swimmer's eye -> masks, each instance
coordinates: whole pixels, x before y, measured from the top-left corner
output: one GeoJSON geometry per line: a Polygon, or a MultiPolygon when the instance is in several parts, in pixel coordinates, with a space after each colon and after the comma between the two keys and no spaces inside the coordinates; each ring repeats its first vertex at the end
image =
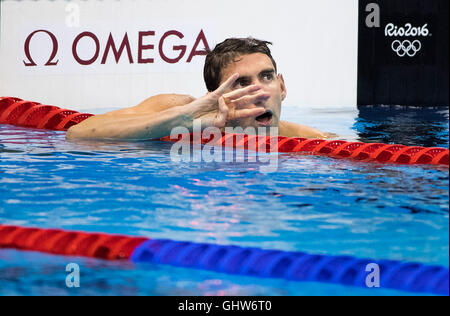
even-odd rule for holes
{"type": "Polygon", "coordinates": [[[272,72],[269,72],[261,74],[261,77],[264,81],[269,82],[273,80],[274,78],[274,73],[272,72]]]}
{"type": "Polygon", "coordinates": [[[242,88],[247,86],[251,84],[252,83],[248,80],[244,78],[240,79],[239,79],[234,83],[233,88],[242,88]]]}

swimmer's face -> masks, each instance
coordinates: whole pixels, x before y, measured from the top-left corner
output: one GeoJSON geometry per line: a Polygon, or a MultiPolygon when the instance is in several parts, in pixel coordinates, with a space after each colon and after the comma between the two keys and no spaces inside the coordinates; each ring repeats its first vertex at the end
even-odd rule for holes
{"type": "Polygon", "coordinates": [[[247,118],[235,120],[226,125],[234,127],[239,126],[245,128],[251,126],[256,128],[265,126],[278,127],[280,119],[281,109],[281,104],[286,96],[286,89],[282,75],[277,75],[275,68],[271,60],[267,55],[260,53],[251,54],[239,56],[235,61],[226,66],[222,71],[221,84],[235,73],[239,73],[239,77],[232,88],[233,90],[245,87],[249,85],[257,85],[262,86],[260,92],[268,93],[270,97],[263,101],[250,105],[249,108],[258,107],[262,107],[266,109],[266,113],[256,118],[247,118]]]}

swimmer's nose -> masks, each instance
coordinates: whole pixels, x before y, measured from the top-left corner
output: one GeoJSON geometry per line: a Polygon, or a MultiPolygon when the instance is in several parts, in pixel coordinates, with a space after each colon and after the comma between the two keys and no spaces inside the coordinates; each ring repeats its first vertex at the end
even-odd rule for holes
{"type": "Polygon", "coordinates": [[[267,93],[262,94],[260,97],[258,97],[254,104],[256,106],[258,106],[265,107],[265,103],[270,97],[271,96],[267,93]]]}

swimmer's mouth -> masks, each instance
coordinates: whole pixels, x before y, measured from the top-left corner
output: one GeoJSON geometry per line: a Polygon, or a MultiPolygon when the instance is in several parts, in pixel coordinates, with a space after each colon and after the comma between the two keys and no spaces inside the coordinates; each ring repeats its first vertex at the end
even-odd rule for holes
{"type": "Polygon", "coordinates": [[[272,124],[273,118],[273,113],[269,110],[268,109],[265,113],[255,118],[255,119],[259,124],[260,125],[264,126],[268,126],[272,124]]]}

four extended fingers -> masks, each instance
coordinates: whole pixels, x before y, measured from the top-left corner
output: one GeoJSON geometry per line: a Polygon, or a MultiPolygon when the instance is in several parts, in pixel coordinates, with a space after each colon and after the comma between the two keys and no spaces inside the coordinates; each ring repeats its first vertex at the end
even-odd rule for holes
{"type": "Polygon", "coordinates": [[[259,85],[249,85],[249,86],[239,89],[223,94],[226,103],[231,105],[237,108],[244,107],[256,103],[263,101],[270,98],[270,94],[263,92],[255,93],[263,88],[259,85]]]}
{"type": "Polygon", "coordinates": [[[239,78],[239,74],[237,73],[235,73],[235,74],[231,76],[221,85],[214,91],[214,95],[215,94],[217,98],[221,97],[224,93],[232,87],[235,81],[239,78]]]}
{"type": "Polygon", "coordinates": [[[235,108],[239,108],[243,107],[260,102],[261,102],[270,98],[270,94],[263,92],[255,94],[244,96],[236,100],[231,101],[235,108]]]}
{"type": "Polygon", "coordinates": [[[261,86],[257,85],[251,85],[244,88],[235,90],[230,92],[223,95],[224,98],[229,99],[237,99],[249,94],[257,91],[261,89],[261,86]]]}
{"type": "Polygon", "coordinates": [[[265,109],[261,107],[246,109],[235,109],[241,107],[262,101],[271,97],[268,93],[261,92],[256,94],[253,93],[260,90],[262,86],[255,85],[247,86],[247,87],[226,93],[230,89],[232,88],[235,81],[239,78],[239,74],[237,73],[228,78],[219,88],[214,91],[214,93],[218,100],[218,113],[215,124],[224,125],[227,119],[234,119],[251,117],[255,117],[264,114],[265,109]],[[230,109],[227,104],[227,101],[234,104],[234,108],[230,109]]]}

